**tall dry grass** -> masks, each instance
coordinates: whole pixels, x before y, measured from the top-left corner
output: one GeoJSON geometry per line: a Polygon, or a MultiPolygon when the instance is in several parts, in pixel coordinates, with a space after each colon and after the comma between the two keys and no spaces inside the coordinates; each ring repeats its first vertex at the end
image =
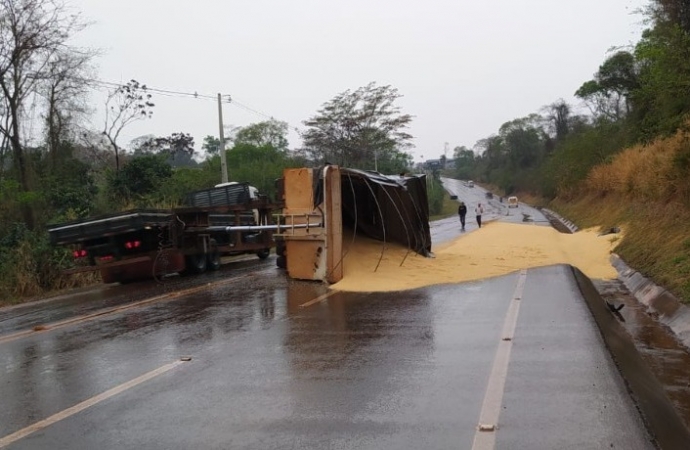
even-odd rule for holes
{"type": "Polygon", "coordinates": [[[690,162],[690,132],[680,131],[671,137],[659,139],[648,145],[639,145],[625,150],[617,155],[608,163],[594,167],[590,172],[584,184],[585,190],[590,193],[610,194],[615,193],[634,201],[677,202],[688,205],[688,193],[690,193],[690,174],[686,159],[690,162]]]}
{"type": "Polygon", "coordinates": [[[686,302],[690,304],[690,133],[681,131],[673,136],[657,140],[649,145],[632,147],[616,155],[610,162],[594,167],[587,178],[577,190],[579,194],[574,197],[561,195],[550,206],[582,227],[598,226],[605,228],[620,226],[625,227],[625,235],[616,250],[630,265],[669,290],[686,302]]]}

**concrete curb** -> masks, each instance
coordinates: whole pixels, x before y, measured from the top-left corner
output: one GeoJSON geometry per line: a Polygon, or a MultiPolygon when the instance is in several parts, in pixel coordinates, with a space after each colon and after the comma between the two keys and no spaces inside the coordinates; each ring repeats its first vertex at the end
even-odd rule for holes
{"type": "Polygon", "coordinates": [[[572,233],[579,231],[579,228],[572,222],[563,217],[557,213],[546,208],[541,208],[540,211],[551,221],[555,220],[564,226],[572,233]]]}
{"type": "Polygon", "coordinates": [[[642,359],[629,334],[614,316],[590,279],[578,269],[571,266],[575,280],[586,303],[591,312],[603,339],[615,363],[618,368],[652,438],[654,443],[661,449],[690,449],[690,433],[679,416],[673,405],[666,395],[661,385],[642,359]]]}
{"type": "MultiPolygon", "coordinates": [[[[612,254],[610,261],[619,274],[618,278],[622,281],[628,291],[641,303],[645,305],[658,315],[660,322],[669,327],[684,346],[690,349],[690,307],[685,305],[675,296],[663,288],[655,284],[649,279],[628,266],[618,255],[612,254]]],[[[570,230],[571,233],[578,231],[578,227],[570,221],[564,218],[557,213],[543,207],[541,211],[551,220],[555,220],[570,230]]]]}
{"type": "Polygon", "coordinates": [[[640,273],[631,268],[616,254],[611,254],[611,262],[619,274],[619,278],[639,302],[645,305],[658,315],[660,321],[671,329],[685,347],[690,348],[690,308],[680,302],[678,298],[663,288],[655,284],[640,273]]]}

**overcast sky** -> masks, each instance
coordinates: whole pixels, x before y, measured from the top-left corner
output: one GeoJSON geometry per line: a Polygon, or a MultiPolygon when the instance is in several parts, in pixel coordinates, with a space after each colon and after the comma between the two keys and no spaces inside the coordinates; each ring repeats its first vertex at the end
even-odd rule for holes
{"type": "MultiPolygon", "coordinates": [[[[93,24],[77,37],[78,45],[100,48],[104,54],[96,60],[99,79],[121,83],[133,78],[154,88],[205,94],[228,94],[246,106],[289,123],[292,128],[304,129],[302,122],[315,114],[322,104],[346,89],[355,89],[372,81],[395,86],[404,97],[398,101],[404,112],[415,116],[410,129],[416,147],[412,151],[416,160],[440,157],[447,141],[450,151],[457,145],[473,146],[475,142],[496,132],[502,123],[537,111],[560,98],[574,102],[573,92],[593,75],[611,47],[633,45],[642,33],[642,16],[634,12],[647,3],[643,0],[346,0],[115,0],[71,0],[71,5],[93,24]]],[[[190,132],[195,138],[199,148],[204,135],[218,135],[217,105],[211,100],[156,96],[153,118],[126,128],[123,143],[143,134],[167,135],[173,132],[190,132]]],[[[236,105],[225,104],[224,124],[241,126],[266,119],[236,105]]],[[[100,109],[93,119],[99,128],[102,100],[96,92],[92,104],[100,109]]],[[[290,132],[291,147],[300,146],[299,134],[290,132]]]]}

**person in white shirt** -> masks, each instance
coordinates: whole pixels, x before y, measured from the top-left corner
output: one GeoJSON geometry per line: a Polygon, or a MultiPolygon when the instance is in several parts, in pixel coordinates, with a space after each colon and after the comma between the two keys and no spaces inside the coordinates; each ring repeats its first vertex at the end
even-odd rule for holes
{"type": "Polygon", "coordinates": [[[475,208],[476,220],[479,228],[481,228],[481,221],[484,210],[481,203],[478,203],[476,207],[475,208]]]}

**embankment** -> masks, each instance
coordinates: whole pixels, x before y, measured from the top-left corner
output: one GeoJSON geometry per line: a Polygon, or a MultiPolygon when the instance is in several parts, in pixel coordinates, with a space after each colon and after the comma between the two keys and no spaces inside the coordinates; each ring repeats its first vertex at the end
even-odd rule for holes
{"type": "Polygon", "coordinates": [[[649,145],[633,147],[622,152],[607,163],[595,167],[584,182],[577,189],[570,189],[547,206],[571,220],[580,228],[600,227],[604,228],[621,227],[624,231],[624,236],[615,250],[629,265],[672,293],[685,303],[690,303],[690,132],[680,132],[673,136],[659,140],[649,145]]]}

